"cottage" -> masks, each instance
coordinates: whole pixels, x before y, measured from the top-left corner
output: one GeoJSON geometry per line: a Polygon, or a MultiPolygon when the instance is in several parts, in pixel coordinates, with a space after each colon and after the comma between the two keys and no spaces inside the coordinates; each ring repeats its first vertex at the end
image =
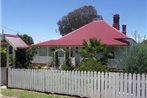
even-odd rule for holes
{"type": "Polygon", "coordinates": [[[64,36],[59,39],[55,40],[51,40],[39,43],[32,45],[32,47],[36,47],[37,51],[37,55],[35,55],[33,60],[32,63],[36,64],[40,63],[38,64],[56,65],[56,62],[54,61],[58,61],[59,63],[59,65],[61,65],[65,62],[67,54],[72,60],[73,64],[74,65],[79,64],[81,60],[80,54],[78,52],[79,48],[83,47],[82,46],[83,40],[84,40],[88,41],[89,39],[94,38],[99,39],[102,44],[106,44],[109,48],[110,51],[111,49],[114,53],[115,54],[117,53],[117,49],[121,47],[125,47],[130,45],[135,44],[135,41],[132,39],[126,36],[126,25],[122,25],[122,31],[118,30],[120,29],[119,20],[119,15],[117,14],[116,13],[113,17],[113,26],[111,26],[103,20],[95,20],[84,26],[64,36]]]}

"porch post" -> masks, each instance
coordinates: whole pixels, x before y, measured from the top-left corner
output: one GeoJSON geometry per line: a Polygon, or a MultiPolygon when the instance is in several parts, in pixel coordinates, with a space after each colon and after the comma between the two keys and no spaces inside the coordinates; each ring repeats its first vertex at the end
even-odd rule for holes
{"type": "Polygon", "coordinates": [[[49,56],[49,47],[47,47],[47,56],[49,56]]]}
{"type": "Polygon", "coordinates": [[[71,57],[71,47],[69,47],[69,57],[71,57]]]}
{"type": "Polygon", "coordinates": [[[64,51],[63,50],[64,54],[64,60],[66,64],[66,52],[64,51]]]}
{"type": "Polygon", "coordinates": [[[37,50],[38,51],[38,55],[37,53],[38,57],[40,53],[39,52],[39,46],[37,50]]]}
{"type": "Polygon", "coordinates": [[[15,49],[13,47],[13,68],[15,68],[15,49]]]}
{"type": "Polygon", "coordinates": [[[6,71],[6,85],[8,89],[8,74],[9,62],[9,47],[10,47],[8,43],[7,48],[7,54],[6,59],[7,57],[6,66],[7,64],[6,71]]]}
{"type": "Polygon", "coordinates": [[[54,60],[54,68],[55,66],[55,60],[56,56],[55,58],[56,54],[55,56],[56,52],[55,50],[54,52],[54,56],[53,54],[54,60]]]}
{"type": "MultiPolygon", "coordinates": [[[[47,47],[47,57],[49,61],[49,47],[47,47]]],[[[47,62],[47,66],[48,64],[50,62],[47,62]]]]}
{"type": "Polygon", "coordinates": [[[9,47],[11,46],[7,45],[7,55],[6,59],[7,57],[7,62],[6,63],[8,69],[9,66],[9,47]]]}

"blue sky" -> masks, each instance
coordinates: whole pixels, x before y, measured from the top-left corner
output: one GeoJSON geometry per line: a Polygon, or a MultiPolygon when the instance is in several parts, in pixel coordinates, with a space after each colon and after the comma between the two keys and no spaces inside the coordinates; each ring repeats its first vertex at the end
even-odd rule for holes
{"type": "Polygon", "coordinates": [[[2,14],[2,21],[1,25],[5,26],[5,28],[3,27],[6,33],[15,34],[18,32],[21,34],[27,34],[33,37],[34,41],[37,42],[53,39],[60,38],[61,36],[60,34],[55,31],[58,30],[57,24],[58,20],[62,18],[62,16],[66,15],[70,12],[76,9],[85,5],[93,5],[96,9],[98,13],[102,15],[104,19],[108,24],[112,25],[113,19],[112,21],[113,14],[120,14],[120,25],[125,24],[127,25],[127,35],[131,37],[132,37],[135,32],[142,36],[147,35],[147,31],[146,26],[147,28],[146,22],[147,24],[146,15],[147,17],[146,11],[147,7],[146,6],[147,3],[146,0],[2,0],[1,7],[2,14]],[[11,29],[13,30],[9,30],[9,28],[11,29]]]}

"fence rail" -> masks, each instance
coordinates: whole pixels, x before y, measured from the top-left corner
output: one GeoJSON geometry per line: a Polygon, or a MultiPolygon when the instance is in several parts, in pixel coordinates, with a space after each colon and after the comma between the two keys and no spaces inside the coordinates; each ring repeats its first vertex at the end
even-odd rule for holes
{"type": "Polygon", "coordinates": [[[99,72],[73,71],[69,71],[49,70],[45,70],[21,69],[9,69],[8,78],[8,87],[26,89],[39,91],[46,92],[56,93],[72,95],[76,95],[84,97],[84,96],[88,97],[97,98],[147,98],[147,75],[143,74],[136,74],[118,73],[114,73],[108,72],[110,73],[99,72]]]}

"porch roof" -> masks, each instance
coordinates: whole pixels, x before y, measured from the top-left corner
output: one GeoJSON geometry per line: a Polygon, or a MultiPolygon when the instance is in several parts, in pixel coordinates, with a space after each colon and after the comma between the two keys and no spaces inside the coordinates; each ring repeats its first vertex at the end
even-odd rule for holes
{"type": "MultiPolygon", "coordinates": [[[[4,38],[2,39],[6,39],[4,40],[9,44],[16,50],[18,49],[16,48],[22,48],[20,49],[24,48],[28,48],[29,47],[20,37],[16,35],[7,34],[3,34],[0,36],[4,38]]],[[[1,44],[3,44],[2,42],[1,44]]]]}

